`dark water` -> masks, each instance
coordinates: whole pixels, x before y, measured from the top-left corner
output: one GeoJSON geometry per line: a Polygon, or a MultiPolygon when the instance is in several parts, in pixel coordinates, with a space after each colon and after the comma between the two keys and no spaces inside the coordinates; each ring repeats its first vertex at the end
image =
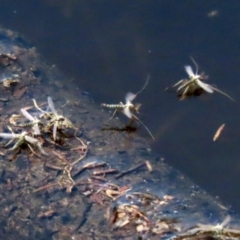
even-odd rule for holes
{"type": "MultiPolygon", "coordinates": [[[[232,205],[235,210],[240,211],[240,205],[239,201],[240,193],[238,184],[240,170],[239,151],[240,134],[239,130],[240,118],[240,100],[239,96],[240,88],[240,29],[239,1],[163,1],[102,1],[61,1],[57,0],[35,1],[21,1],[2,0],[0,6],[0,25],[15,30],[25,35],[38,49],[50,63],[55,63],[69,79],[70,84],[74,84],[91,93],[97,103],[105,102],[116,103],[124,100],[125,94],[129,91],[136,92],[143,86],[149,72],[151,76],[150,83],[137,100],[143,104],[141,111],[141,118],[154,134],[156,141],[152,143],[153,148],[162,154],[167,163],[180,170],[213,195],[219,196],[227,204],[232,205]],[[178,101],[174,92],[164,92],[164,89],[186,76],[183,66],[187,64],[192,64],[189,55],[194,57],[199,64],[200,70],[204,70],[210,77],[209,82],[215,84],[222,90],[230,94],[236,100],[235,104],[217,93],[182,101],[178,101]],[[213,142],[212,138],[216,130],[223,123],[227,124],[218,142],[213,142]],[[208,14],[214,9],[218,14],[212,17],[208,14]]],[[[143,129],[140,134],[152,141],[143,129]]]]}

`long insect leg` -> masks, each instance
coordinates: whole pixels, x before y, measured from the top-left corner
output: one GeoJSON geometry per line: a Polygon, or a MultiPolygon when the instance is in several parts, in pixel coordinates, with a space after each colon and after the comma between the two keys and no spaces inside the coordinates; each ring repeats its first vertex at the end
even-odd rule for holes
{"type": "Polygon", "coordinates": [[[15,144],[10,150],[13,151],[17,149],[19,147],[20,147],[23,142],[23,138],[19,138],[17,142],[15,144]]]}
{"type": "Polygon", "coordinates": [[[187,79],[187,82],[178,87],[180,88],[177,89],[177,93],[178,92],[183,89],[187,87],[194,82],[190,80],[189,81],[187,79]]]}
{"type": "Polygon", "coordinates": [[[175,87],[182,83],[184,80],[184,79],[181,80],[177,82],[177,83],[172,86],[173,87],[175,87]]]}
{"type": "Polygon", "coordinates": [[[43,113],[47,113],[41,109],[37,104],[36,100],[34,99],[32,99],[35,107],[41,112],[43,113]]]}
{"type": "Polygon", "coordinates": [[[193,62],[196,68],[196,71],[195,75],[197,75],[198,71],[198,65],[194,59],[194,58],[190,56],[190,58],[193,62]]]}
{"type": "Polygon", "coordinates": [[[111,119],[112,121],[112,119],[115,115],[117,113],[117,109],[115,109],[113,114],[112,115],[107,121],[108,123],[111,119]]]}
{"type": "Polygon", "coordinates": [[[14,138],[12,139],[5,145],[3,146],[6,147],[12,143],[15,139],[14,138]]]}
{"type": "MultiPolygon", "coordinates": [[[[171,88],[177,87],[179,85],[185,80],[183,79],[179,81],[170,87],[166,87],[164,91],[167,91],[171,88]]],[[[178,91],[178,90],[177,89],[177,91],[178,91]]]]}
{"type": "Polygon", "coordinates": [[[13,136],[13,137],[5,146],[5,147],[11,144],[15,139],[14,135],[15,137],[15,135],[11,127],[9,126],[6,127],[11,131],[11,132],[13,136]]]}
{"type": "Polygon", "coordinates": [[[146,87],[148,84],[150,78],[150,74],[149,74],[145,83],[141,90],[136,93],[135,95],[137,95],[141,93],[146,87]]]}
{"type": "Polygon", "coordinates": [[[181,100],[186,99],[184,98],[188,95],[186,95],[189,88],[189,86],[187,86],[184,91],[181,95],[180,101],[181,100]]]}
{"type": "Polygon", "coordinates": [[[142,125],[143,125],[146,130],[149,134],[153,140],[155,140],[152,134],[145,124],[136,116],[133,114],[132,114],[135,119],[142,125]]]}
{"type": "Polygon", "coordinates": [[[44,150],[40,143],[37,143],[36,146],[40,152],[44,155],[48,155],[44,150]]]}
{"type": "Polygon", "coordinates": [[[27,146],[28,146],[32,153],[40,158],[42,157],[36,153],[30,145],[31,144],[27,144],[27,146]]]}
{"type": "Polygon", "coordinates": [[[234,102],[235,102],[235,100],[227,94],[224,92],[212,86],[210,86],[211,88],[217,92],[218,92],[223,95],[225,96],[234,102]]]}

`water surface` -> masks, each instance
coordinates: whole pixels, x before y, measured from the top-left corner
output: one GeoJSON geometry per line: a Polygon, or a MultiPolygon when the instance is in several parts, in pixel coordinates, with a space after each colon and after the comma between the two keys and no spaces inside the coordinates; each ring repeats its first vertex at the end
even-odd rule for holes
{"type": "Polygon", "coordinates": [[[0,22],[3,26],[17,31],[25,35],[38,49],[50,63],[55,63],[68,78],[70,84],[74,84],[91,93],[97,103],[105,102],[116,103],[124,100],[125,94],[129,91],[138,91],[144,83],[148,74],[151,74],[150,83],[136,101],[143,103],[140,117],[154,134],[156,141],[152,142],[148,134],[143,129],[139,134],[146,137],[155,149],[164,157],[166,162],[180,170],[213,195],[219,196],[227,204],[232,205],[235,210],[240,211],[238,181],[240,169],[239,154],[239,145],[240,101],[239,97],[240,83],[239,78],[240,74],[239,17],[240,5],[239,1],[146,1],[124,1],[120,3],[116,1],[53,1],[10,1],[2,0],[0,11],[0,22]],[[174,92],[164,92],[164,89],[186,76],[183,66],[187,64],[191,64],[190,55],[198,62],[200,70],[205,71],[209,76],[209,83],[213,83],[233,97],[237,101],[234,103],[219,94],[207,95],[179,102],[174,92]],[[218,142],[213,142],[212,138],[216,130],[223,123],[227,124],[218,142]],[[214,10],[218,12],[214,17],[208,14],[214,10]]]}

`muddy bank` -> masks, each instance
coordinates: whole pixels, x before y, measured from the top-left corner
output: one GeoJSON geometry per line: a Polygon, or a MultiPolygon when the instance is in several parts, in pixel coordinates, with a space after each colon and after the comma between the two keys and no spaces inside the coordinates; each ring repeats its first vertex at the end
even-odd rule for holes
{"type": "MultiPolygon", "coordinates": [[[[95,103],[89,94],[75,87],[68,78],[64,77],[55,66],[47,63],[32,45],[28,43],[18,34],[9,30],[0,30],[0,40],[1,92],[0,106],[1,110],[1,133],[10,132],[9,125],[17,135],[23,130],[16,124],[12,124],[13,114],[17,115],[21,114],[20,109],[26,107],[35,116],[39,116],[40,112],[34,106],[32,99],[36,100],[37,104],[47,111],[47,97],[51,96],[57,112],[70,119],[74,126],[74,131],[59,133],[59,141],[53,140],[51,128],[39,138],[46,155],[33,151],[27,146],[20,146],[16,152],[10,151],[8,146],[1,140],[1,156],[0,189],[1,195],[0,206],[0,221],[1,225],[0,236],[9,239],[136,239],[139,237],[155,239],[172,237],[174,239],[195,239],[196,235],[203,238],[215,234],[215,239],[229,239],[217,228],[210,229],[202,228],[190,233],[186,231],[198,223],[214,225],[219,224],[229,215],[231,215],[230,228],[238,228],[237,218],[219,201],[209,195],[193,183],[186,177],[166,164],[157,153],[153,153],[147,143],[137,132],[116,131],[116,129],[123,128],[125,124],[115,119],[111,121],[111,126],[104,125],[110,116],[109,112],[100,108],[100,103],[95,103]],[[180,236],[182,234],[189,235],[189,238],[180,236]]],[[[15,121],[22,121],[21,117],[15,121]]],[[[232,233],[234,237],[239,233],[232,233]]]]}

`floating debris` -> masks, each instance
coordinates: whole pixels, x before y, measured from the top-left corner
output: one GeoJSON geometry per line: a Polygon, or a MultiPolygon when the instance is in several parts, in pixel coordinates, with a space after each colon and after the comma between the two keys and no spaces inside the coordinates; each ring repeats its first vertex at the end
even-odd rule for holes
{"type": "Polygon", "coordinates": [[[225,126],[225,124],[222,124],[217,130],[213,138],[213,141],[216,141],[219,137],[225,126]]]}
{"type": "Polygon", "coordinates": [[[17,122],[16,121],[22,116],[18,114],[12,114],[10,118],[9,119],[9,123],[12,125],[17,126],[17,122]]]}
{"type": "Polygon", "coordinates": [[[211,18],[219,16],[219,11],[217,10],[213,10],[209,12],[208,11],[207,15],[210,19],[211,18]]]}
{"type": "Polygon", "coordinates": [[[149,172],[152,172],[153,170],[151,163],[147,160],[148,161],[145,161],[147,167],[149,172]]]}
{"type": "Polygon", "coordinates": [[[8,72],[3,72],[5,73],[1,73],[0,78],[0,82],[2,82],[2,83],[5,88],[9,88],[15,86],[20,82],[20,78],[19,74],[15,74],[8,72]]]}

